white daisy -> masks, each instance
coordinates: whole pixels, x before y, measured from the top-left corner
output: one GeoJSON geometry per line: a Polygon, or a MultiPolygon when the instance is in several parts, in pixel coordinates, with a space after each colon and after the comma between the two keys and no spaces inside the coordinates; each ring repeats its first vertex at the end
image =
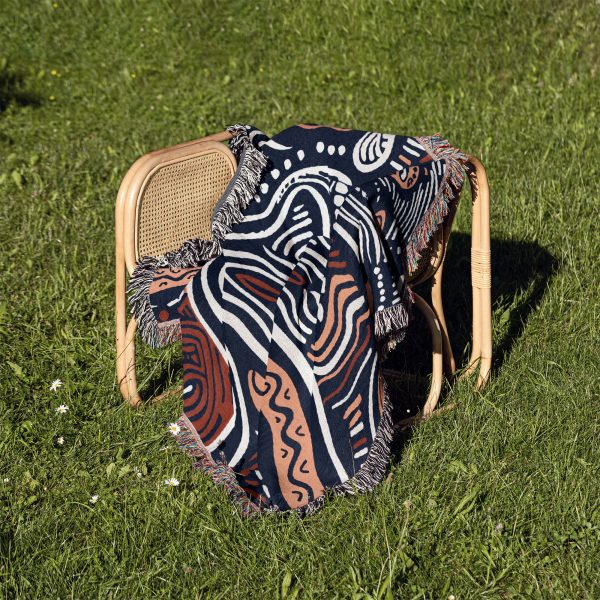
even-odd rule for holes
{"type": "Polygon", "coordinates": [[[64,443],[64,438],[65,437],[61,436],[56,439],[58,440],[56,440],[59,445],[63,445],[64,443]]]}
{"type": "Polygon", "coordinates": [[[67,405],[62,404],[55,409],[57,413],[62,414],[66,414],[64,413],[68,412],[69,408],[67,405]]]}
{"type": "Polygon", "coordinates": [[[169,486],[170,487],[174,487],[179,486],[180,482],[175,478],[173,477],[164,481],[165,485],[169,486]]]}
{"type": "Polygon", "coordinates": [[[63,382],[59,379],[57,379],[53,381],[50,387],[50,391],[55,392],[61,387],[63,386],[63,382]]]}
{"type": "Polygon", "coordinates": [[[95,494],[90,497],[89,502],[91,504],[96,504],[99,498],[99,495],[97,494],[95,494]]]}
{"type": "Polygon", "coordinates": [[[9,483],[10,481],[11,480],[7,477],[3,479],[3,483],[9,483]]]}
{"type": "Polygon", "coordinates": [[[179,434],[181,429],[179,425],[176,423],[170,423],[168,426],[168,431],[175,436],[179,434]]]}

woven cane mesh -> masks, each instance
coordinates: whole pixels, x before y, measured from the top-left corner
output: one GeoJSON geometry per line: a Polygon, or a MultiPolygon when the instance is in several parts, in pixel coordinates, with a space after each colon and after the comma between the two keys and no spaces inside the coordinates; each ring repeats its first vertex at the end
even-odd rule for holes
{"type": "Polygon", "coordinates": [[[138,210],[137,255],[138,260],[144,256],[159,256],[169,251],[178,249],[184,241],[194,238],[211,239],[210,229],[212,212],[217,201],[222,195],[233,174],[233,168],[223,154],[215,152],[196,157],[183,159],[178,162],[167,165],[156,171],[142,193],[138,210]]]}

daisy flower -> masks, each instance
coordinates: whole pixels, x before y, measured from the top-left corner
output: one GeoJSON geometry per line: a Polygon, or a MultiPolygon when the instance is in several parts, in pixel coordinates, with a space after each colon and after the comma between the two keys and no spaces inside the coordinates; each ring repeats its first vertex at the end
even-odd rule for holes
{"type": "Polygon", "coordinates": [[[63,445],[64,443],[64,438],[65,437],[61,436],[56,439],[58,440],[56,440],[59,445],[63,445]]]}
{"type": "Polygon", "coordinates": [[[50,391],[55,392],[61,387],[63,386],[63,382],[59,379],[55,379],[50,386],[50,391]]]}
{"type": "Polygon", "coordinates": [[[168,431],[174,436],[179,434],[181,429],[179,425],[176,423],[170,423],[168,426],[168,431]]]}
{"type": "Polygon", "coordinates": [[[62,404],[55,409],[57,413],[62,414],[64,414],[68,412],[69,408],[67,405],[62,404]]]}
{"type": "Polygon", "coordinates": [[[99,498],[99,495],[97,494],[95,494],[90,497],[89,502],[91,504],[96,504],[99,498]]]}
{"type": "Polygon", "coordinates": [[[180,482],[176,478],[172,477],[164,481],[165,485],[166,485],[170,487],[175,487],[179,486],[180,482]]]}

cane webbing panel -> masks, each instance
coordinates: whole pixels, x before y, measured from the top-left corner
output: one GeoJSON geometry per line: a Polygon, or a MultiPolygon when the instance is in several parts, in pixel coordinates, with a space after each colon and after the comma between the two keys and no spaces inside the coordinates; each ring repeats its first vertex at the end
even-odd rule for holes
{"type": "Polygon", "coordinates": [[[210,225],[213,208],[223,193],[234,172],[231,164],[222,153],[216,151],[190,158],[184,158],[161,167],[155,172],[140,193],[137,226],[137,259],[146,256],[159,256],[168,251],[178,249],[185,240],[194,238],[211,239],[210,225]]]}

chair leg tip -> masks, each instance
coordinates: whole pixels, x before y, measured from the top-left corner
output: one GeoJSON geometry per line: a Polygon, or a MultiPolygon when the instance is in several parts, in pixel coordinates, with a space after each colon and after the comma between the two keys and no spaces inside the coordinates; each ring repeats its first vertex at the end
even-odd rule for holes
{"type": "Polygon", "coordinates": [[[138,408],[141,403],[141,398],[138,393],[134,396],[129,398],[128,402],[132,408],[138,408]]]}

